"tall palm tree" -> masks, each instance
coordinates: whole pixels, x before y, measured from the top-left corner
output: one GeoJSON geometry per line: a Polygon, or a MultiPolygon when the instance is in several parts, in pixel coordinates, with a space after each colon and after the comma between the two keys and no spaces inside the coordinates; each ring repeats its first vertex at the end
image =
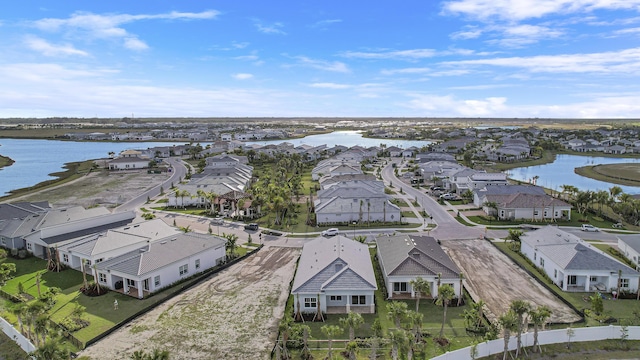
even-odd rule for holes
{"type": "Polygon", "coordinates": [[[482,206],[495,211],[489,211],[489,215],[490,217],[495,215],[496,221],[498,218],[498,204],[494,201],[485,201],[482,206]]]}
{"type": "Polygon", "coordinates": [[[389,332],[389,339],[392,345],[391,356],[393,360],[397,360],[399,357],[399,353],[403,350],[407,343],[407,339],[405,331],[400,329],[396,329],[389,332]]]}
{"type": "Polygon", "coordinates": [[[528,313],[531,309],[531,304],[524,300],[513,300],[510,305],[510,309],[517,317],[517,338],[516,359],[520,352],[522,346],[521,337],[523,331],[524,321],[524,314],[528,313]]]}
{"type": "Polygon", "coordinates": [[[288,344],[289,338],[291,331],[292,322],[291,317],[285,316],[280,323],[278,329],[282,338],[281,351],[282,349],[281,356],[282,359],[289,359],[290,355],[289,356],[288,344]]]}
{"type": "Polygon", "coordinates": [[[36,318],[34,326],[36,345],[36,347],[39,347],[40,341],[38,335],[40,335],[42,340],[42,344],[45,344],[49,321],[48,315],[42,314],[36,318]]]}
{"type": "Polygon", "coordinates": [[[226,239],[227,241],[225,246],[227,251],[229,251],[229,258],[233,259],[235,256],[235,249],[237,248],[237,244],[238,236],[232,233],[227,234],[223,233],[222,237],[226,239]]]}
{"type": "Polygon", "coordinates": [[[395,301],[387,303],[388,317],[394,321],[396,328],[401,329],[401,320],[406,314],[408,306],[407,303],[403,302],[395,301]]]}
{"type": "Polygon", "coordinates": [[[410,284],[415,293],[416,305],[415,311],[418,312],[419,310],[419,305],[420,299],[423,293],[426,293],[429,289],[431,284],[419,276],[415,279],[410,281],[410,284]]]}
{"type": "Polygon", "coordinates": [[[485,302],[481,299],[471,305],[472,309],[476,311],[476,317],[477,315],[476,322],[476,327],[480,327],[482,325],[484,318],[484,307],[486,306],[486,302],[485,302]]]}
{"type": "Polygon", "coordinates": [[[507,355],[508,351],[508,346],[511,332],[517,329],[517,315],[510,310],[508,312],[502,315],[498,318],[498,322],[503,330],[504,341],[503,360],[506,360],[507,355]]]}
{"type": "Polygon", "coordinates": [[[65,360],[69,359],[70,355],[69,350],[65,349],[60,346],[60,342],[52,340],[46,342],[35,351],[31,355],[37,360],[65,360]]]}
{"type": "Polygon", "coordinates": [[[32,334],[35,335],[34,329],[37,317],[46,312],[46,305],[40,301],[36,301],[29,304],[27,308],[27,314],[28,334],[29,338],[33,340],[32,334]]]}
{"type": "Polygon", "coordinates": [[[610,188],[609,189],[609,193],[611,197],[612,201],[614,201],[614,202],[618,200],[618,198],[623,192],[622,188],[618,186],[614,186],[610,188]]]}
{"type": "Polygon", "coordinates": [[[355,339],[355,330],[364,324],[364,319],[361,314],[350,311],[346,318],[340,318],[339,321],[340,325],[344,328],[347,328],[349,331],[349,340],[352,341],[355,339]]]}
{"type": "Polygon", "coordinates": [[[422,338],[422,330],[421,332],[423,320],[424,315],[421,313],[413,311],[409,311],[407,314],[407,317],[409,320],[415,341],[416,342],[420,342],[422,338]]]}
{"type": "Polygon", "coordinates": [[[27,307],[26,303],[22,302],[18,302],[18,303],[13,304],[9,309],[11,313],[12,314],[16,316],[20,328],[20,332],[24,335],[24,329],[23,318],[26,314],[27,307]]]}
{"type": "Polygon", "coordinates": [[[533,351],[536,352],[542,351],[538,342],[538,335],[539,329],[541,326],[544,330],[544,326],[547,320],[551,315],[552,311],[548,306],[543,305],[529,311],[529,315],[534,325],[534,332],[533,351]]]}
{"type": "Polygon", "coordinates": [[[444,334],[444,326],[446,322],[446,315],[448,306],[450,302],[455,296],[455,292],[452,286],[445,284],[438,287],[438,296],[436,304],[443,307],[443,320],[440,332],[440,338],[443,338],[444,334]]]}
{"type": "Polygon", "coordinates": [[[325,325],[321,327],[321,329],[322,333],[327,337],[328,343],[328,350],[327,359],[331,360],[332,358],[332,342],[335,337],[343,332],[342,328],[336,325],[325,325]]]}

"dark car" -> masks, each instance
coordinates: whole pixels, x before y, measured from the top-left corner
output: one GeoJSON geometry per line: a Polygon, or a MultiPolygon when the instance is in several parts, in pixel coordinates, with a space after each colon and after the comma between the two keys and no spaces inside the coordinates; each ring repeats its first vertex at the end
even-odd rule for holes
{"type": "Polygon", "coordinates": [[[244,226],[245,230],[251,230],[255,231],[259,229],[259,225],[256,223],[249,223],[251,224],[247,224],[244,226]]]}

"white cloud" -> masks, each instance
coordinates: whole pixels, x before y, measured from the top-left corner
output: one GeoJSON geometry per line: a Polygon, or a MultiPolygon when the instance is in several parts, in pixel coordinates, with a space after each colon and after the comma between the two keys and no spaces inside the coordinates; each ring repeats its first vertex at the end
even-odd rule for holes
{"type": "Polygon", "coordinates": [[[237,74],[233,74],[232,77],[237,80],[245,80],[253,78],[253,75],[248,73],[235,73],[237,74]]]}
{"type": "Polygon", "coordinates": [[[599,9],[618,10],[640,10],[640,0],[451,0],[444,3],[443,9],[443,13],[460,14],[481,20],[488,20],[496,18],[512,21],[519,21],[534,18],[538,18],[557,13],[567,14],[572,13],[584,13],[599,9]]]}
{"type": "Polygon", "coordinates": [[[431,73],[434,71],[430,68],[425,67],[421,67],[419,68],[413,68],[391,69],[385,69],[381,71],[381,74],[386,75],[407,74],[426,74],[431,73]]]}
{"type": "Polygon", "coordinates": [[[640,27],[636,27],[634,28],[630,28],[618,30],[614,32],[614,33],[618,35],[635,34],[640,34],[640,27]]]}
{"type": "Polygon", "coordinates": [[[437,52],[432,49],[412,49],[408,50],[396,50],[390,51],[368,52],[361,52],[349,51],[341,54],[341,56],[349,58],[374,59],[389,59],[412,60],[416,60],[426,58],[430,58],[436,56],[437,52]]]}
{"type": "Polygon", "coordinates": [[[457,66],[479,66],[481,65],[503,67],[520,68],[525,69],[531,72],[545,73],[625,73],[630,74],[640,72],[640,48],[633,48],[620,51],[582,54],[550,55],[545,55],[529,57],[515,57],[469,60],[443,62],[442,65],[457,66]]]}
{"type": "Polygon", "coordinates": [[[471,73],[471,71],[466,69],[444,70],[440,70],[436,71],[430,68],[408,68],[388,70],[388,69],[380,71],[382,75],[405,75],[403,74],[412,75],[423,75],[432,77],[453,76],[458,76],[465,75],[471,73]]]}
{"type": "Polygon", "coordinates": [[[331,25],[338,23],[340,23],[343,21],[340,19],[329,19],[325,20],[322,20],[315,23],[310,26],[312,28],[317,28],[324,29],[331,25]]]}
{"type": "Polygon", "coordinates": [[[29,36],[25,38],[25,42],[26,46],[32,50],[36,51],[46,56],[52,57],[61,56],[81,56],[85,57],[90,55],[86,52],[75,48],[70,44],[54,45],[41,38],[33,36],[29,36]]]}
{"type": "Polygon", "coordinates": [[[270,25],[264,25],[257,21],[254,24],[257,30],[262,33],[269,34],[273,34],[286,35],[286,33],[281,29],[285,26],[281,23],[277,22],[270,25]]]}
{"type": "Polygon", "coordinates": [[[482,35],[483,31],[483,30],[479,29],[476,27],[465,27],[465,30],[462,30],[454,33],[450,35],[451,38],[455,40],[461,39],[463,40],[474,39],[478,38],[482,35]]]}
{"type": "Polygon", "coordinates": [[[345,89],[352,88],[352,86],[347,84],[327,83],[313,83],[308,86],[310,87],[316,88],[333,89],[345,89]]]}
{"type": "Polygon", "coordinates": [[[85,37],[101,39],[122,39],[124,46],[129,49],[138,50],[146,49],[148,46],[134,35],[130,34],[121,25],[143,20],[191,20],[212,19],[218,16],[219,12],[212,10],[208,10],[200,13],[178,12],[173,12],[161,14],[142,14],[138,15],[124,14],[111,14],[107,15],[95,14],[88,12],[76,12],[66,19],[52,18],[47,18],[35,21],[31,24],[40,30],[54,32],[63,31],[71,35],[76,35],[81,38],[85,37]]]}
{"type": "Polygon", "coordinates": [[[149,48],[147,44],[140,40],[134,37],[124,38],[124,47],[130,50],[139,51],[147,50],[149,48]]]}
{"type": "Polygon", "coordinates": [[[325,71],[345,73],[349,73],[350,71],[346,64],[338,61],[334,61],[334,62],[309,58],[305,56],[297,56],[293,57],[298,61],[298,66],[303,66],[325,71]]]}
{"type": "Polygon", "coordinates": [[[491,97],[479,100],[472,99],[470,100],[464,100],[458,99],[451,95],[442,96],[434,95],[412,95],[413,99],[406,106],[415,109],[428,111],[427,116],[433,114],[444,114],[448,112],[449,116],[478,117],[490,116],[496,113],[499,113],[505,109],[506,98],[502,97],[491,97]]]}

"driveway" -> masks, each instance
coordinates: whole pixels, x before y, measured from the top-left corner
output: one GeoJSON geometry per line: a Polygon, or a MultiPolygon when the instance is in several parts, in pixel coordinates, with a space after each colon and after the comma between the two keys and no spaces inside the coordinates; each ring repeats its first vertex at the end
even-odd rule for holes
{"type": "Polygon", "coordinates": [[[510,303],[514,300],[526,300],[534,306],[547,305],[553,312],[549,320],[553,323],[571,323],[581,319],[573,310],[563,303],[552,293],[541,285],[504,254],[487,241],[481,240],[461,240],[459,241],[444,241],[442,245],[444,249],[463,272],[465,276],[465,287],[475,301],[481,299],[487,303],[487,316],[489,320],[494,321],[508,310],[510,303]]]}

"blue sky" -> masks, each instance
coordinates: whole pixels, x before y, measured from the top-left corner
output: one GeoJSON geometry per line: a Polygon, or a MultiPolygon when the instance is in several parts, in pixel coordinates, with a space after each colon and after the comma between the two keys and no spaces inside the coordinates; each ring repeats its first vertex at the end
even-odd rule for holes
{"type": "Polygon", "coordinates": [[[291,117],[306,116],[349,117],[473,117],[640,118],[640,0],[501,0],[305,1],[119,1],[2,1],[0,14],[0,117],[117,117],[252,117],[256,116],[291,117]]]}

